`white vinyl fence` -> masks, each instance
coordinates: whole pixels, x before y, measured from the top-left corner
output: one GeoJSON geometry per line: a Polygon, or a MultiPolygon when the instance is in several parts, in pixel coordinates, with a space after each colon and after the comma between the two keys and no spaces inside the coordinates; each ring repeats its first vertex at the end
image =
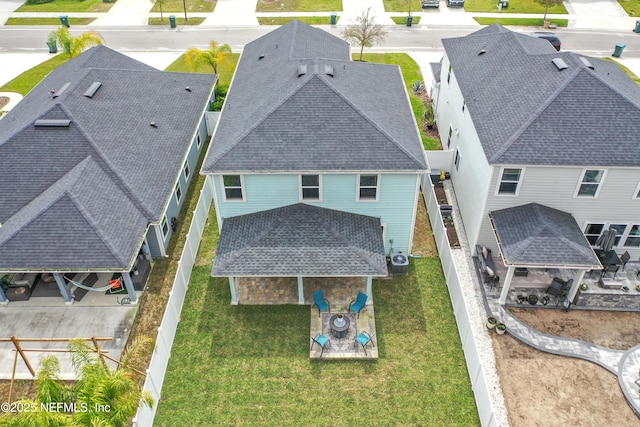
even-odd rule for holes
{"type": "Polygon", "coordinates": [[[151,394],[155,402],[152,408],[141,405],[133,421],[133,427],[152,427],[157,408],[161,395],[161,390],[169,360],[173,343],[189,283],[190,277],[210,209],[213,196],[213,183],[211,176],[207,176],[199,198],[187,236],[185,246],[178,264],[178,268],[162,321],[159,328],[154,350],[147,373],[147,377],[143,389],[151,394]]]}
{"type": "Polygon", "coordinates": [[[438,251],[451,300],[472,386],[482,427],[498,427],[490,389],[481,361],[480,354],[468,312],[467,302],[463,294],[461,282],[457,273],[454,259],[444,224],[429,175],[424,175],[422,182],[422,188],[438,251]]]}

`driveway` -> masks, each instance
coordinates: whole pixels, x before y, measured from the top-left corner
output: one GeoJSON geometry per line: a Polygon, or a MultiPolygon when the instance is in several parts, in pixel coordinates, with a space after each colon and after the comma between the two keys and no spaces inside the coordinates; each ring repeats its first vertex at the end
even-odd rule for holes
{"type": "Polygon", "coordinates": [[[635,19],[629,17],[616,0],[569,0],[564,2],[568,12],[575,17],[574,28],[597,29],[626,29],[633,30],[635,26],[635,19]]]}

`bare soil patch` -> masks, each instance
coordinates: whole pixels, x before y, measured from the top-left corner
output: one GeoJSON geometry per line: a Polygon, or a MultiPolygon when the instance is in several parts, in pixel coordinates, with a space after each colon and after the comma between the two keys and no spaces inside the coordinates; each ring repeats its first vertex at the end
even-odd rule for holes
{"type": "MultiPolygon", "coordinates": [[[[600,366],[584,360],[554,355],[536,350],[507,335],[499,336],[492,334],[492,338],[498,372],[509,416],[510,426],[519,426],[639,426],[640,421],[628,404],[619,386],[616,376],[600,366]]],[[[614,349],[627,349],[640,343],[640,313],[632,313],[574,310],[567,313],[561,310],[535,309],[514,309],[510,311],[529,325],[545,333],[583,340],[614,349]]]]}
{"type": "Polygon", "coordinates": [[[1,96],[0,97],[0,110],[10,102],[10,98],[9,97],[1,96]]]}

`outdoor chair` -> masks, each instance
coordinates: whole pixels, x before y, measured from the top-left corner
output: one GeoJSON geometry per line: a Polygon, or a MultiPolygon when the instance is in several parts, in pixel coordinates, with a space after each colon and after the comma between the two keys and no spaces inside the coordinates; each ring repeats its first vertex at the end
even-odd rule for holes
{"type": "Polygon", "coordinates": [[[319,317],[321,314],[321,312],[326,310],[330,313],[331,312],[330,308],[330,304],[328,300],[325,299],[322,289],[319,289],[313,293],[314,301],[314,305],[313,303],[312,307],[316,305],[319,311],[319,317]]]}
{"type": "Polygon", "coordinates": [[[621,254],[620,260],[622,261],[622,269],[624,272],[625,268],[626,264],[627,264],[631,257],[628,251],[625,251],[622,256],[621,254]]]}
{"type": "Polygon", "coordinates": [[[602,269],[602,273],[601,278],[605,278],[603,277],[608,273],[613,273],[613,279],[615,279],[618,271],[620,267],[619,265],[605,265],[603,271],[602,269]]]}
{"type": "Polygon", "coordinates": [[[314,337],[311,338],[312,340],[310,351],[313,349],[314,344],[318,344],[321,348],[321,352],[320,357],[321,358],[325,348],[330,345],[330,339],[327,337],[319,333],[314,337]]]}
{"type": "Polygon", "coordinates": [[[365,353],[365,355],[367,355],[366,348],[366,344],[367,346],[370,342],[372,345],[372,347],[376,347],[373,341],[375,334],[371,335],[368,332],[364,331],[357,335],[355,339],[354,345],[357,349],[357,344],[361,345],[365,353]]]}
{"type": "Polygon", "coordinates": [[[368,296],[360,290],[359,292],[356,300],[352,300],[349,307],[349,311],[353,310],[356,314],[357,312],[358,317],[361,310],[365,308],[368,296]]]}

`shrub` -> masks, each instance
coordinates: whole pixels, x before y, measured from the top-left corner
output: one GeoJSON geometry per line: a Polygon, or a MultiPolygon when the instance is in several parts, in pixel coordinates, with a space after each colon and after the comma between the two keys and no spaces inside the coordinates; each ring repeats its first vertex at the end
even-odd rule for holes
{"type": "Polygon", "coordinates": [[[25,4],[30,5],[35,5],[49,3],[55,1],[53,0],[27,0],[25,3],[25,4]]]}

